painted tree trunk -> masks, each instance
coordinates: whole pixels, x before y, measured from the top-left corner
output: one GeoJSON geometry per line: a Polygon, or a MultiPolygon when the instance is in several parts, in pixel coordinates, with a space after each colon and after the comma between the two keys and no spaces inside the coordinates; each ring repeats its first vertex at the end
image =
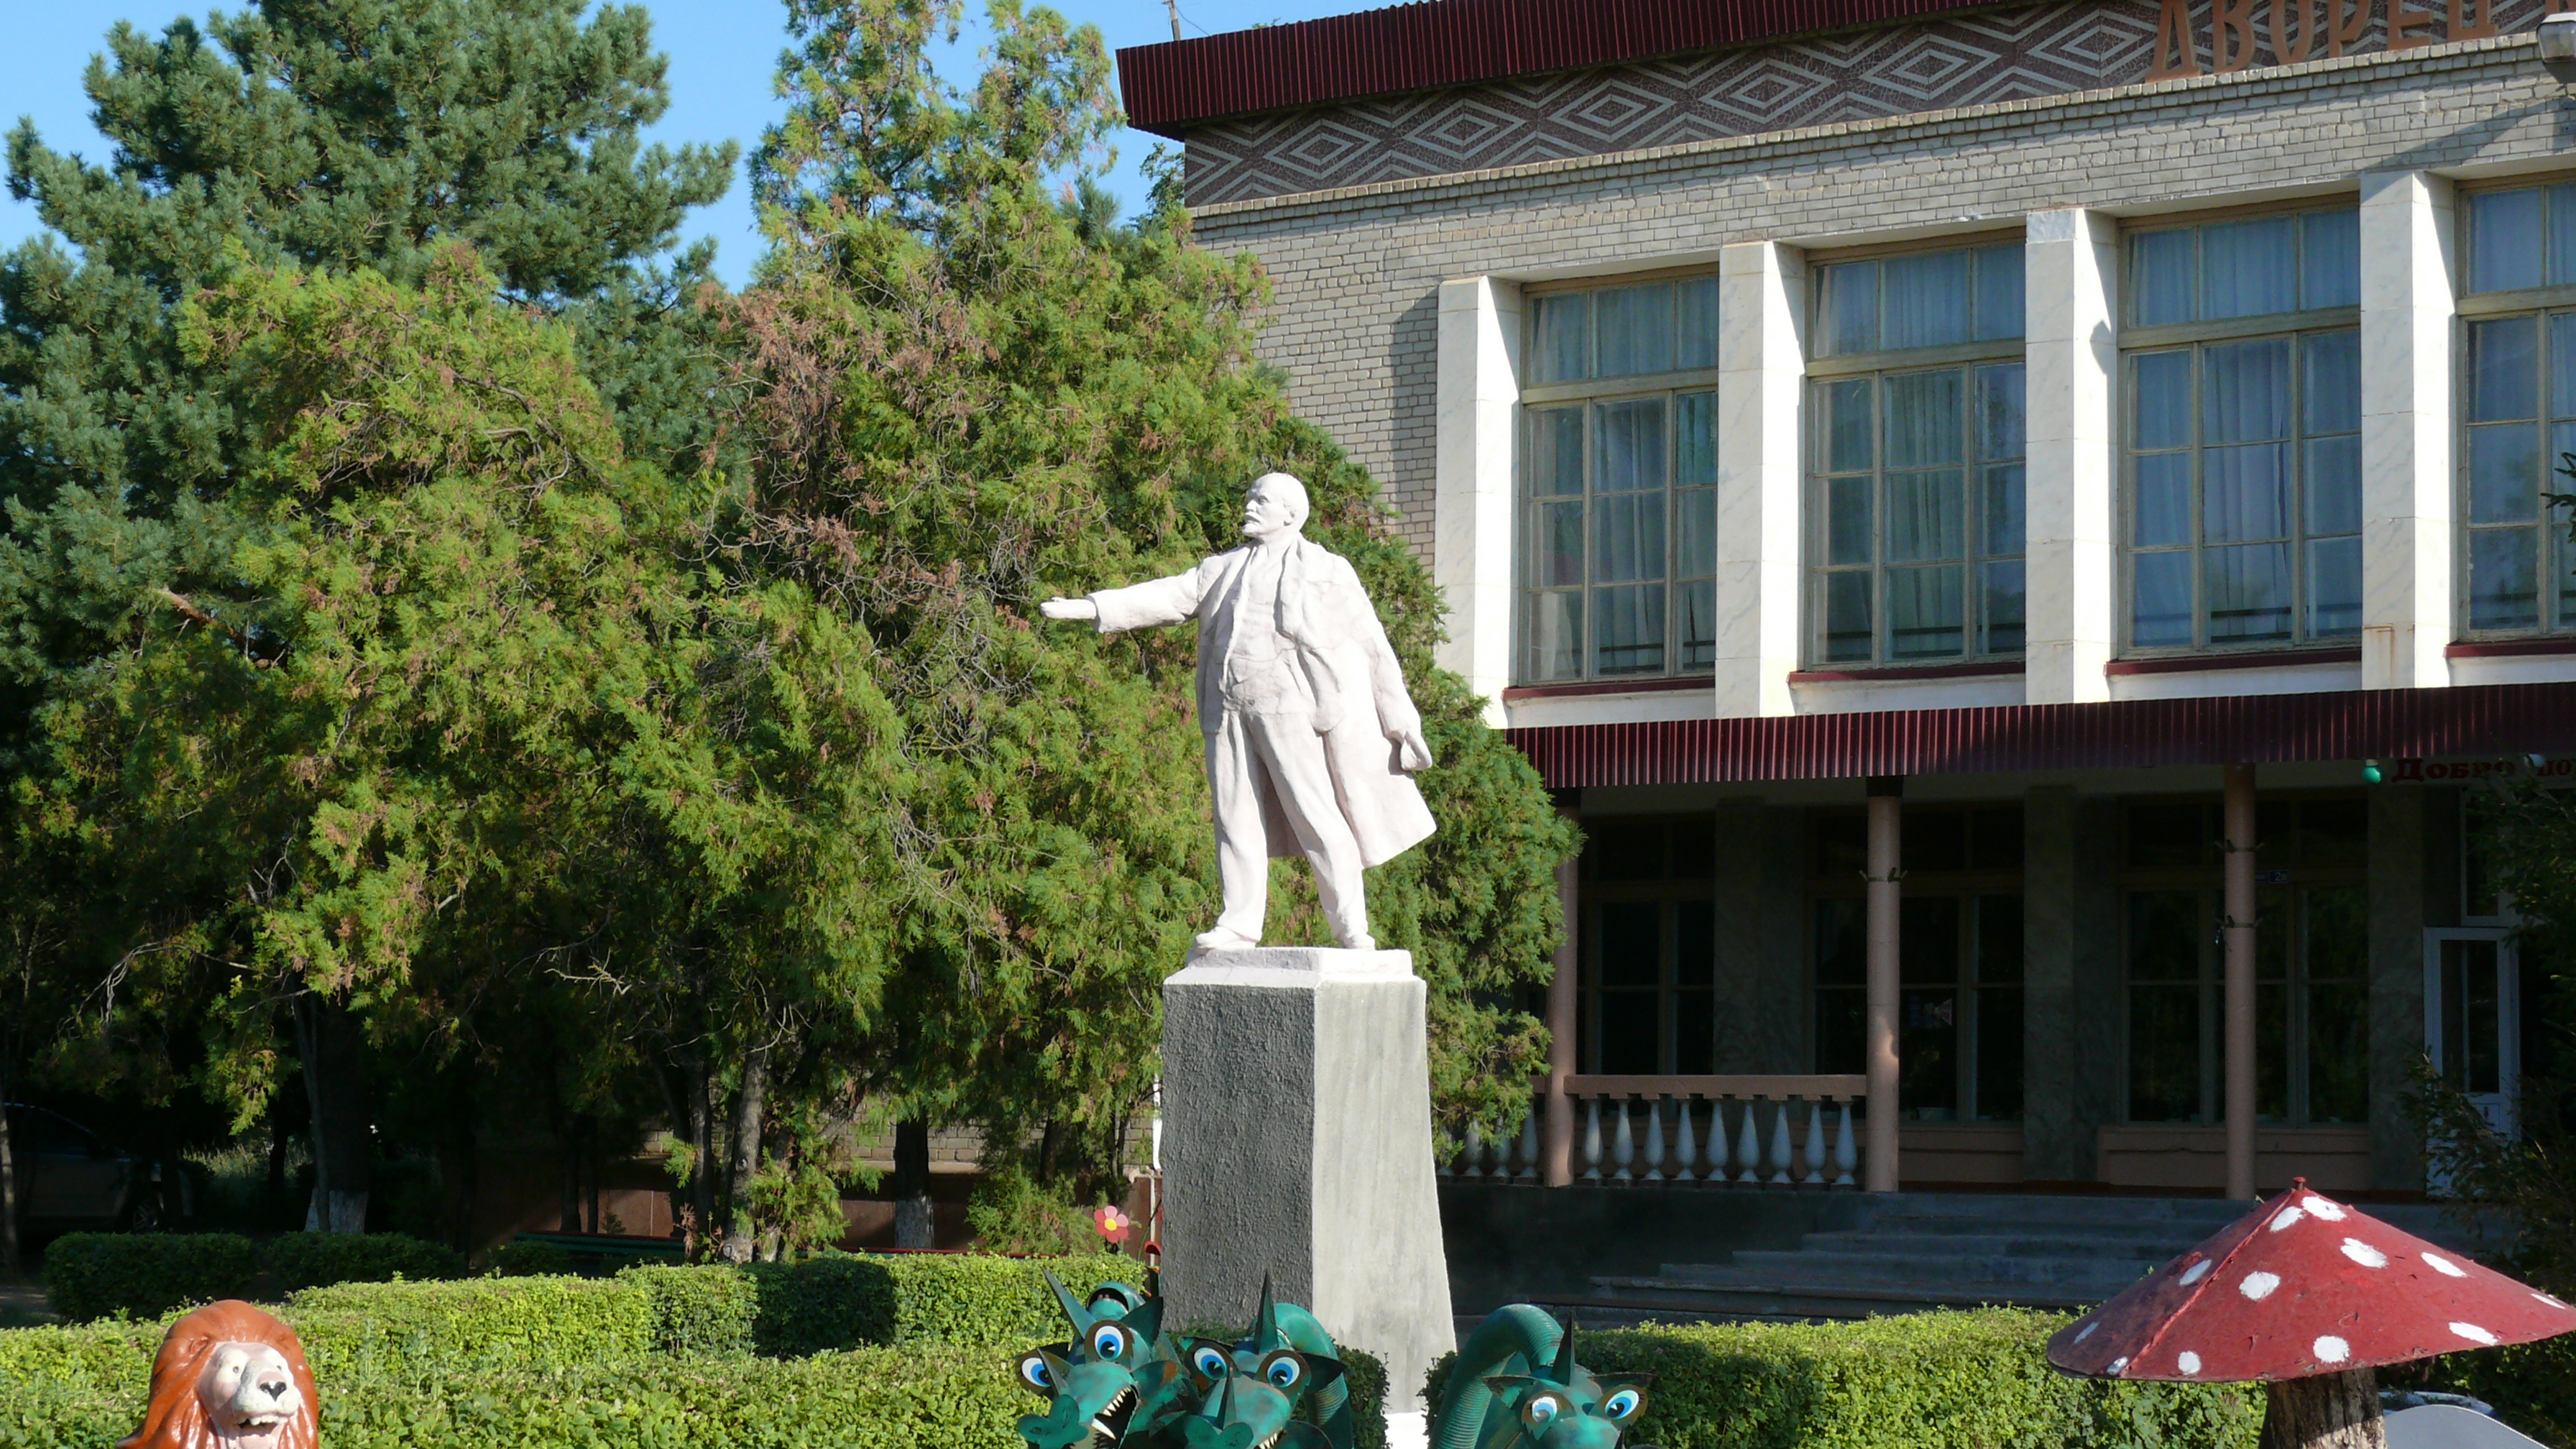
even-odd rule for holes
{"type": "Polygon", "coordinates": [[[2386,1449],[2387,1440],[2373,1370],[2365,1369],[2271,1382],[2259,1449],[2386,1449]]]}
{"type": "Polygon", "coordinates": [[[362,1053],[362,1029],[351,1009],[309,992],[297,998],[294,1013],[298,1050],[310,1109],[316,1181],[307,1219],[307,1231],[354,1234],[365,1232],[374,1148],[362,1053]]]}
{"type": "Polygon", "coordinates": [[[935,1224],[930,1193],[929,1152],[929,1126],[925,1120],[898,1121],[894,1136],[892,1190],[894,1199],[896,1246],[903,1248],[925,1249],[935,1247],[935,1224]]]}
{"type": "Polygon", "coordinates": [[[757,1247],[748,1193],[752,1180],[760,1167],[767,1047],[755,1047],[745,1055],[733,1134],[729,1182],[729,1226],[720,1249],[725,1260],[738,1264],[751,1261],[757,1247]]]}

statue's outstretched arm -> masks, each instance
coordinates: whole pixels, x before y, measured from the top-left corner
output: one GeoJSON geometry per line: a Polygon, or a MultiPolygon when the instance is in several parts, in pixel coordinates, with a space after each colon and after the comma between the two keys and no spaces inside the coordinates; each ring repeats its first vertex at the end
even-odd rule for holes
{"type": "Polygon", "coordinates": [[[1204,564],[1184,573],[1123,588],[1098,590],[1081,598],[1054,598],[1041,603],[1041,612],[1050,619],[1092,621],[1103,634],[1156,625],[1179,623],[1194,616],[1203,595],[1210,569],[1204,564]]]}

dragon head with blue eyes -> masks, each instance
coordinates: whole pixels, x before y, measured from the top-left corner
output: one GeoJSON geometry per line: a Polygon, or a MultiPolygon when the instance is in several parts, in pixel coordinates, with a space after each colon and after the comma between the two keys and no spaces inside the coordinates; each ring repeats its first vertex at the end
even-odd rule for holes
{"type": "Polygon", "coordinates": [[[1644,1412],[1649,1376],[1595,1375],[1575,1362],[1573,1327],[1559,1328],[1552,1316],[1530,1305],[1516,1303],[1489,1315],[1462,1347],[1430,1435],[1434,1449],[1618,1449],[1629,1426],[1644,1412]]]}
{"type": "Polygon", "coordinates": [[[1182,1367],[1198,1397],[1197,1408],[1161,1425],[1161,1442],[1185,1449],[1350,1449],[1354,1435],[1344,1368],[1337,1347],[1305,1308],[1277,1302],[1270,1282],[1265,1280],[1259,1308],[1247,1334],[1233,1343],[1195,1337],[1178,1342],[1182,1367]]]}
{"type": "Polygon", "coordinates": [[[1169,1384],[1180,1377],[1176,1366],[1157,1359],[1156,1346],[1163,1303],[1151,1282],[1141,1291],[1125,1283],[1104,1284],[1085,1301],[1076,1299],[1051,1273],[1044,1276],[1074,1334],[1068,1342],[1030,1350],[1014,1362],[1014,1375],[1023,1387],[1049,1400],[1048,1412],[1023,1416],[1016,1427],[1032,1449],[1095,1449],[1124,1442],[1142,1400],[1173,1398],[1169,1384]]]}

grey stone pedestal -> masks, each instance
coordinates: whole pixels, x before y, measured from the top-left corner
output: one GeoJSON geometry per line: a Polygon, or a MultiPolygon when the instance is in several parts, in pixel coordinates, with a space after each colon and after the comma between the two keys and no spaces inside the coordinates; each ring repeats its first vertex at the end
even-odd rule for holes
{"type": "Polygon", "coordinates": [[[1424,987],[1407,952],[1260,948],[1197,954],[1164,987],[1162,1131],[1164,1286],[1173,1327],[1222,1322],[1238,1331],[1254,1314],[1265,1273],[1282,1299],[1306,1305],[1340,1343],[1368,1351],[1387,1365],[1390,1412],[1412,1408],[1428,1365],[1455,1345],[1435,1183],[1428,1086],[1424,987]]]}

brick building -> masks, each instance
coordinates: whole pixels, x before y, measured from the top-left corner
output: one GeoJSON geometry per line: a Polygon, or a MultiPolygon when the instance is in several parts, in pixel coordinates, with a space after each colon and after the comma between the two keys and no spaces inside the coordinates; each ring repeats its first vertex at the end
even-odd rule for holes
{"type": "Polygon", "coordinates": [[[2330,1190],[2417,1192],[2425,1177],[2400,1105],[2424,1056],[2509,1120],[2528,1029],[2510,916],[2473,858],[2476,770],[2576,750],[2576,564],[2553,462],[2576,445],[2576,101],[2539,60],[2537,0],[2220,0],[1812,0],[1766,7],[1628,0],[1436,1],[1121,52],[1134,123],[1181,141],[1201,241],[1261,258],[1277,287],[1265,356],[1288,372],[1294,401],[1375,471],[1449,598],[1447,652],[1581,820],[1592,844],[1563,884],[1578,927],[1548,1005],[1561,1037],[1543,1165],[1559,1179],[1611,1165],[1586,1139],[1604,1108],[1667,1169],[1685,1131],[1704,1173],[1750,1131],[1798,1176],[1849,1119],[1806,1104],[1861,1097],[1864,1181],[2248,1190],[2303,1173],[2330,1190]]]}

